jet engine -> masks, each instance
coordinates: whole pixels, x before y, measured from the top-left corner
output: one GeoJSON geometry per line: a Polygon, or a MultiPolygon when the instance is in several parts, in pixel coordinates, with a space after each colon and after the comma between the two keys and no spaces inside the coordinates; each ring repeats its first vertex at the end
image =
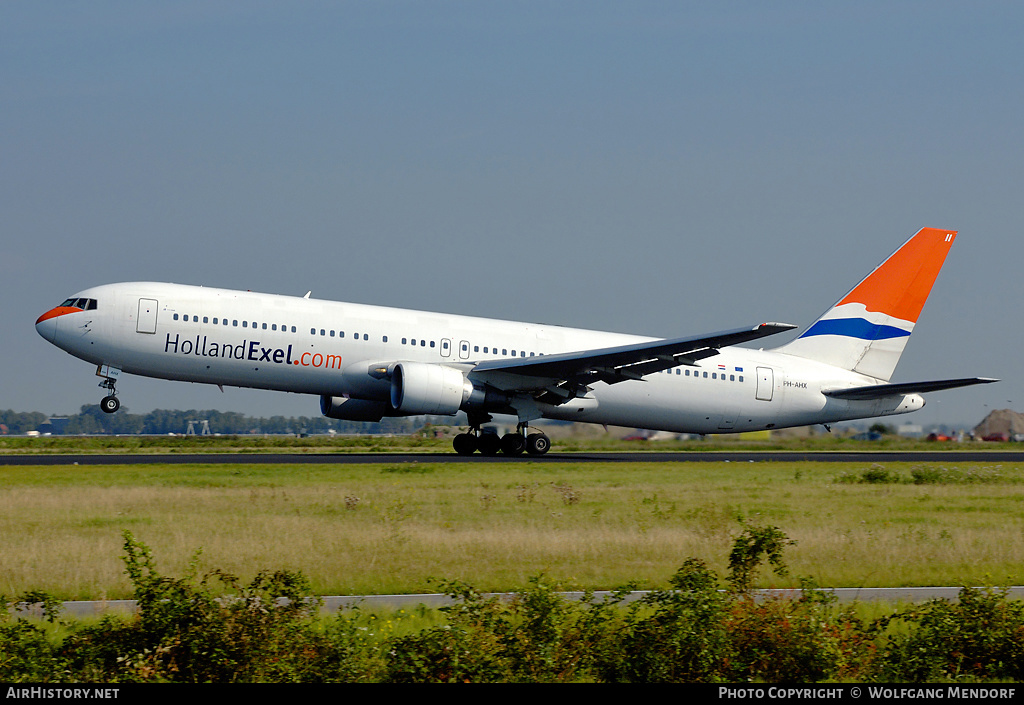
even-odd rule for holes
{"type": "Polygon", "coordinates": [[[391,388],[390,401],[392,409],[403,414],[416,415],[424,414],[453,415],[459,410],[465,400],[472,392],[472,384],[467,381],[462,372],[456,369],[439,365],[413,362],[400,362],[395,364],[391,372],[391,388]]]}

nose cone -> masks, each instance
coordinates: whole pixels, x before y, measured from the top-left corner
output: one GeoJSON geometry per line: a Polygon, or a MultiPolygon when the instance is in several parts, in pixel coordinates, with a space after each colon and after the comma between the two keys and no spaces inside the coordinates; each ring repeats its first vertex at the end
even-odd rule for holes
{"type": "Polygon", "coordinates": [[[80,309],[69,307],[57,307],[41,315],[36,322],[36,327],[37,331],[43,338],[52,343],[55,342],[59,317],[68,313],[77,311],[80,309]]]}

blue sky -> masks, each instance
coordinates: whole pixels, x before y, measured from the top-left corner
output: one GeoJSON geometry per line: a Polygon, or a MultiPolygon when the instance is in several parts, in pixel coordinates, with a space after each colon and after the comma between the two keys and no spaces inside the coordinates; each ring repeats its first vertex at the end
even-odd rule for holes
{"type": "MultiPolygon", "coordinates": [[[[720,330],[774,319],[806,326],[922,225],[961,231],[893,381],[981,375],[1003,378],[999,385],[929,395],[929,407],[906,420],[974,424],[993,408],[1024,408],[1020,371],[1023,240],[1018,232],[1024,182],[1024,65],[1019,48],[1024,12],[1019,3],[357,2],[186,2],[3,3],[0,9],[0,292],[1,407],[66,414],[101,398],[93,369],[39,339],[32,326],[37,315],[87,286],[116,281],[157,280],[266,291],[560,324],[668,337],[720,330]]],[[[118,383],[123,405],[136,413],[158,408],[216,408],[260,415],[316,415],[316,398],[130,378],[118,383]]]]}

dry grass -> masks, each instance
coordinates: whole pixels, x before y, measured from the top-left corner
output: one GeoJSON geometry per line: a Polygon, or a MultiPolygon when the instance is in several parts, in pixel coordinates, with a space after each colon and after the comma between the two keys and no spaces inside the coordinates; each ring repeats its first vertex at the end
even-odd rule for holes
{"type": "Polygon", "coordinates": [[[301,569],[321,594],[428,592],[437,589],[430,579],[460,579],[486,590],[513,590],[541,571],[571,587],[612,588],[633,580],[645,587],[660,586],[689,557],[701,557],[722,574],[733,539],[742,529],[741,521],[777,526],[798,543],[785,554],[794,577],[774,584],[795,584],[797,576],[812,576],[822,585],[847,586],[1024,583],[1024,467],[1004,466],[983,484],[910,485],[909,465],[888,468],[905,481],[883,484],[837,483],[841,472],[861,473],[864,467],[822,463],[646,463],[637,465],[580,463],[444,464],[425,465],[119,466],[2,468],[0,474],[0,594],[42,588],[67,599],[122,598],[128,593],[120,559],[122,531],[127,529],[152,548],[164,573],[179,575],[199,547],[203,568],[221,568],[248,578],[261,569],[301,569]]]}

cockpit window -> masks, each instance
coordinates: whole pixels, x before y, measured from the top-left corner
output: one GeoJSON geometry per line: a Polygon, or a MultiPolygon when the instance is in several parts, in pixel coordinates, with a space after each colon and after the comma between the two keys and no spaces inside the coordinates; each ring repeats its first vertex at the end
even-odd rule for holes
{"type": "Polygon", "coordinates": [[[97,302],[95,299],[83,298],[69,298],[60,305],[62,307],[68,307],[77,308],[83,310],[97,310],[97,302]]]}

